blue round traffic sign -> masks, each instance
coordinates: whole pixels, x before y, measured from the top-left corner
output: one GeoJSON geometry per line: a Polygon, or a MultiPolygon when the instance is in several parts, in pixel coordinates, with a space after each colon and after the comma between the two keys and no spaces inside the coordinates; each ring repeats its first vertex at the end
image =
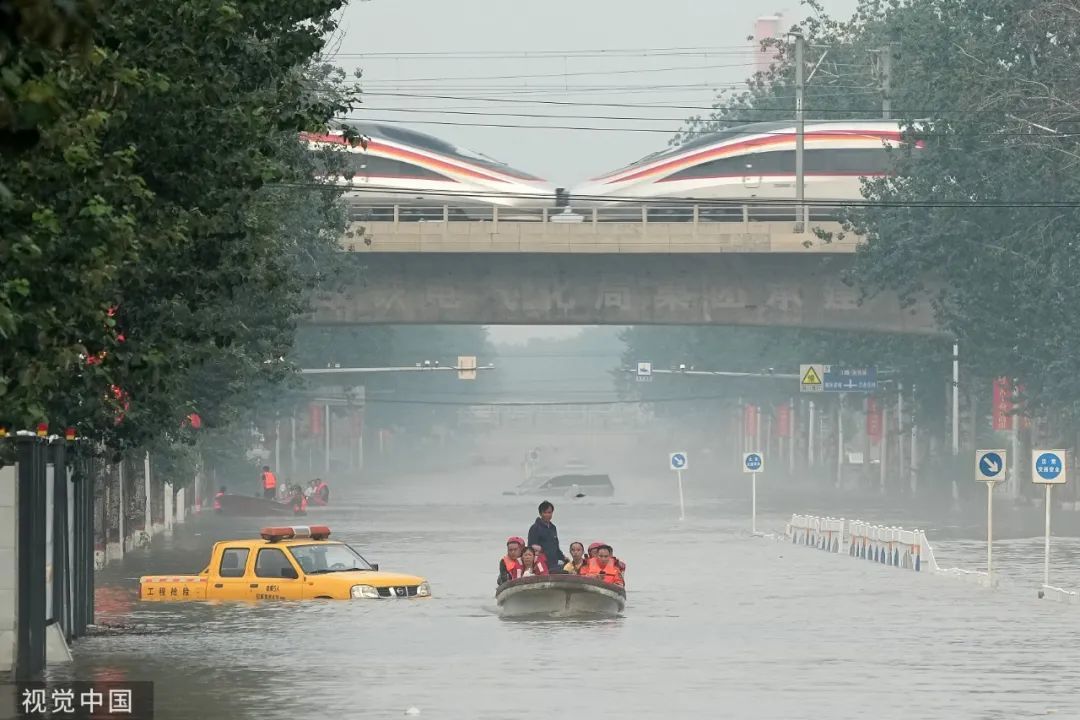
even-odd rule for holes
{"type": "Polygon", "coordinates": [[[1039,477],[1045,480],[1053,480],[1061,474],[1063,467],[1061,459],[1057,454],[1047,452],[1039,455],[1036,460],[1035,466],[1035,470],[1039,477]]]}
{"type": "Polygon", "coordinates": [[[760,455],[756,453],[747,454],[745,461],[746,468],[752,471],[760,469],[762,465],[762,459],[760,455]]]}
{"type": "Polygon", "coordinates": [[[1003,472],[1004,468],[1004,463],[1001,455],[995,452],[987,452],[979,459],[979,469],[982,475],[987,478],[995,478],[1003,472]]]}

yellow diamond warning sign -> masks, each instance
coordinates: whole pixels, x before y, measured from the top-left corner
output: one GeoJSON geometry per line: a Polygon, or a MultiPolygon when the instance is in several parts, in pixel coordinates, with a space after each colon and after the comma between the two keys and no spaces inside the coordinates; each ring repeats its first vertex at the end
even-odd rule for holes
{"type": "Polygon", "coordinates": [[[800,365],[800,390],[803,392],[823,392],[823,383],[822,378],[824,374],[824,369],[822,365],[800,365]]]}

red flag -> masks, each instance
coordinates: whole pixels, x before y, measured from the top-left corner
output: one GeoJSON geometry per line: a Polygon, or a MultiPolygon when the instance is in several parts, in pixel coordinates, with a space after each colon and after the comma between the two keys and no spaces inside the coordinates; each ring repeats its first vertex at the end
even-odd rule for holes
{"type": "Polygon", "coordinates": [[[783,403],[776,408],[776,431],[777,437],[787,438],[791,436],[791,409],[788,403],[783,403]]]}
{"type": "Polygon", "coordinates": [[[1013,429],[1013,417],[1012,413],[1014,408],[1011,381],[1007,378],[1002,377],[993,381],[993,407],[992,414],[993,430],[998,431],[1013,429]]]}
{"type": "Polygon", "coordinates": [[[323,415],[324,409],[322,405],[313,403],[309,405],[309,413],[310,435],[321,435],[323,431],[323,415]]]}
{"type": "Polygon", "coordinates": [[[747,437],[756,438],[757,430],[758,406],[748,404],[744,406],[744,432],[747,437]]]}
{"type": "Polygon", "coordinates": [[[879,443],[882,437],[883,417],[883,409],[879,404],[876,398],[871,397],[867,399],[866,430],[869,437],[874,444],[879,443]]]}

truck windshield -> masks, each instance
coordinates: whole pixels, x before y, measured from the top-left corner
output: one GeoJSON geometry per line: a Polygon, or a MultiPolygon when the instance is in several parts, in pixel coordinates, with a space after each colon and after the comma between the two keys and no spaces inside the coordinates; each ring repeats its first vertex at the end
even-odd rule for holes
{"type": "Polygon", "coordinates": [[[316,574],[355,570],[373,570],[372,566],[361,556],[357,552],[347,545],[338,543],[331,544],[325,543],[317,544],[293,545],[288,548],[306,574],[316,574]]]}

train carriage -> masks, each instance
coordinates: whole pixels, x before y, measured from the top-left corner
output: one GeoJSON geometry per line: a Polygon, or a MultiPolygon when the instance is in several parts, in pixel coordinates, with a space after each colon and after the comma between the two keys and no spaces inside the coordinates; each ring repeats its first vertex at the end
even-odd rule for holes
{"type": "Polygon", "coordinates": [[[346,142],[341,128],[319,135],[307,134],[305,138],[312,149],[337,149],[344,153],[342,174],[334,181],[351,189],[345,195],[353,219],[391,219],[394,206],[398,206],[399,218],[410,220],[442,220],[445,212],[451,220],[472,220],[491,219],[493,208],[510,211],[536,209],[532,215],[540,216],[539,209],[552,205],[555,188],[547,181],[476,152],[465,149],[430,135],[394,125],[351,121],[342,122],[364,138],[364,144],[353,146],[346,142]]]}

